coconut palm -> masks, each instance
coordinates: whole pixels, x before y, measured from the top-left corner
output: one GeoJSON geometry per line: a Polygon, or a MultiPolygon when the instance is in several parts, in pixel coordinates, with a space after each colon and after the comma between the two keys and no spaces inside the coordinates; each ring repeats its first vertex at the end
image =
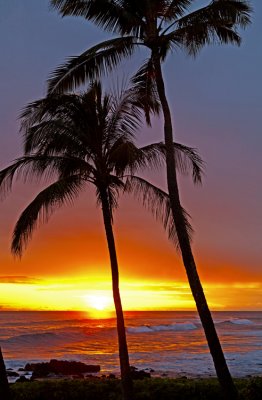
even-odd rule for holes
{"type": "MultiPolygon", "coordinates": [[[[128,89],[118,96],[103,94],[100,83],[93,83],[88,90],[81,94],[54,94],[28,105],[22,113],[21,129],[24,134],[24,156],[18,159],[11,165],[0,172],[0,189],[4,194],[10,189],[15,178],[31,179],[31,177],[53,179],[52,183],[40,192],[22,213],[14,229],[12,244],[12,252],[20,256],[37,225],[46,220],[59,207],[74,200],[90,183],[96,187],[97,202],[101,206],[110,259],[114,302],[116,313],[120,363],[123,393],[123,399],[128,400],[132,399],[132,385],[123,313],[120,295],[118,265],[113,228],[113,212],[117,205],[118,195],[122,192],[132,193],[142,201],[143,205],[154,213],[155,217],[161,220],[173,240],[177,239],[172,217],[170,211],[169,198],[166,193],[135,173],[147,167],[154,168],[160,166],[165,157],[165,146],[161,143],[156,143],[140,148],[135,145],[133,135],[143,121],[142,103],[143,97],[135,87],[128,89]]],[[[202,161],[194,150],[179,144],[174,144],[177,162],[182,172],[192,172],[194,182],[199,182],[201,178],[202,161]]],[[[157,103],[152,102],[150,109],[157,108],[157,103]]],[[[186,227],[190,232],[190,226],[188,222],[186,227]]]]}
{"type": "Polygon", "coordinates": [[[251,9],[248,2],[243,0],[213,0],[207,5],[192,11],[195,1],[191,0],[50,0],[51,5],[60,11],[63,16],[71,15],[76,16],[81,16],[105,30],[122,36],[108,40],[93,47],[77,57],[72,57],[55,71],[49,81],[49,92],[70,90],[90,79],[113,70],[118,63],[125,58],[132,56],[138,47],[147,48],[149,52],[149,57],[136,76],[136,82],[140,82],[145,87],[154,79],[156,83],[164,118],[164,134],[166,149],[166,163],[167,183],[173,217],[184,264],[192,292],[203,327],[214,363],[218,378],[228,399],[237,399],[237,393],[228,369],[200,281],[192,251],[181,204],[177,182],[175,157],[173,150],[173,139],[172,120],[165,89],[165,85],[162,72],[162,65],[169,53],[177,49],[185,50],[189,55],[195,56],[205,45],[213,43],[225,44],[229,43],[239,45],[241,40],[237,29],[246,27],[250,22],[251,9]]]}
{"type": "Polygon", "coordinates": [[[1,346],[0,349],[0,392],[1,398],[8,400],[10,400],[11,399],[11,395],[8,382],[5,365],[2,353],[1,346]]]}

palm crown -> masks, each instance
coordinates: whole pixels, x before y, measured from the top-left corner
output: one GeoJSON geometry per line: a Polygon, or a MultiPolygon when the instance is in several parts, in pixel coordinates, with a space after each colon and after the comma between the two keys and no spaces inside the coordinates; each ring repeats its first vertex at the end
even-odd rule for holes
{"type": "MultiPolygon", "coordinates": [[[[176,233],[170,211],[169,199],[166,193],[135,174],[147,167],[159,167],[164,160],[166,147],[161,143],[156,143],[140,148],[135,145],[133,135],[143,121],[143,114],[138,92],[132,88],[122,92],[118,97],[102,93],[100,83],[95,83],[83,94],[56,94],[29,104],[23,112],[21,128],[24,133],[24,156],[18,159],[10,166],[0,172],[0,188],[4,192],[11,188],[13,180],[22,176],[27,180],[33,176],[37,178],[53,178],[54,182],[39,193],[21,215],[14,230],[12,246],[13,252],[20,255],[38,222],[47,219],[56,208],[72,200],[90,183],[95,185],[98,204],[101,199],[101,193],[106,192],[112,220],[120,191],[133,192],[156,217],[161,219],[171,238],[176,240],[176,233]]],[[[175,143],[177,164],[181,171],[185,173],[191,172],[194,182],[201,182],[202,163],[201,159],[194,149],[175,143]]],[[[190,225],[187,221],[187,227],[190,232],[190,225]]]]}
{"type": "Polygon", "coordinates": [[[241,40],[237,28],[243,28],[250,23],[250,13],[251,9],[247,1],[239,0],[213,0],[206,6],[195,11],[191,11],[194,1],[190,0],[81,0],[50,0],[53,7],[59,9],[62,15],[81,16],[93,22],[100,27],[122,36],[103,42],[93,47],[76,57],[69,58],[68,62],[56,69],[49,80],[49,91],[70,90],[89,79],[93,79],[102,73],[111,71],[122,59],[132,55],[138,46],[150,48],[151,56],[158,55],[163,62],[169,51],[181,48],[191,55],[195,55],[203,46],[212,42],[240,44],[241,40]]]}

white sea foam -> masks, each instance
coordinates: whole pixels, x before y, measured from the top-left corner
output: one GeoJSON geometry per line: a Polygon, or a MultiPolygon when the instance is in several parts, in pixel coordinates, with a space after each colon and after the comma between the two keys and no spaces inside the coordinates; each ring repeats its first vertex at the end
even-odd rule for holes
{"type": "Polygon", "coordinates": [[[130,333],[145,333],[151,332],[155,331],[151,328],[153,327],[145,326],[140,326],[138,327],[131,327],[127,328],[127,331],[130,333]]]}
{"type": "Polygon", "coordinates": [[[177,331],[185,331],[194,330],[198,328],[194,323],[188,322],[183,322],[185,323],[180,323],[172,324],[172,330],[177,331]]]}
{"type": "Polygon", "coordinates": [[[198,329],[196,325],[190,322],[184,322],[182,323],[176,323],[164,325],[151,325],[153,326],[148,325],[135,327],[130,327],[126,329],[130,333],[145,333],[165,331],[186,331],[198,329]]]}
{"type": "Polygon", "coordinates": [[[223,324],[227,324],[244,325],[253,325],[254,323],[254,322],[248,319],[234,318],[231,319],[220,320],[216,320],[216,318],[214,321],[216,325],[223,324]]]}
{"type": "Polygon", "coordinates": [[[237,325],[252,325],[255,323],[247,319],[232,319],[230,322],[237,325]]]}

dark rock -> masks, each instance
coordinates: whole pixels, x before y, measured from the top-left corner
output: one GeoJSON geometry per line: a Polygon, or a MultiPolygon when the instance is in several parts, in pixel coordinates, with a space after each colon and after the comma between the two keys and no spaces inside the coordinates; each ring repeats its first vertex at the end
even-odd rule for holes
{"type": "Polygon", "coordinates": [[[116,379],[116,378],[115,374],[110,373],[107,377],[107,378],[112,379],[116,379]]]}
{"type": "Polygon", "coordinates": [[[27,363],[24,368],[25,371],[29,371],[32,372],[34,367],[32,366],[35,364],[30,363],[32,364],[28,363],[27,363]]]}
{"type": "MultiPolygon", "coordinates": [[[[63,375],[62,374],[58,374],[51,372],[52,373],[48,373],[47,378],[56,378],[63,377],[63,375]]],[[[34,373],[33,374],[34,376],[34,373]]]]}
{"type": "MultiPolygon", "coordinates": [[[[90,374],[88,374],[84,376],[84,378],[94,380],[99,380],[100,378],[101,377],[90,374]]],[[[104,376],[105,378],[105,375],[104,376]]]]}
{"type": "Polygon", "coordinates": [[[29,382],[29,381],[25,376],[21,376],[14,382],[29,382]]]}
{"type": "Polygon", "coordinates": [[[19,377],[20,376],[17,372],[8,370],[7,369],[6,373],[8,377],[19,377]]]}
{"type": "Polygon", "coordinates": [[[6,371],[13,371],[13,368],[6,368],[6,371]]]}
{"type": "Polygon", "coordinates": [[[82,374],[76,374],[78,375],[73,375],[72,378],[75,379],[84,379],[84,375],[82,374]]]}
{"type": "Polygon", "coordinates": [[[131,375],[132,379],[137,380],[141,380],[145,378],[151,378],[151,374],[150,373],[145,371],[146,370],[139,370],[135,367],[131,366],[133,367],[130,367],[131,371],[131,375]]]}
{"type": "Polygon", "coordinates": [[[26,364],[25,369],[27,371],[33,371],[33,378],[45,377],[50,373],[66,375],[75,375],[85,373],[94,373],[100,371],[100,365],[88,365],[81,362],[73,361],[67,361],[51,359],[50,362],[36,363],[26,364]]]}
{"type": "Polygon", "coordinates": [[[26,370],[23,368],[19,368],[18,371],[23,372],[26,370]]]}
{"type": "Polygon", "coordinates": [[[151,368],[145,368],[144,371],[155,372],[155,370],[151,368]]]}

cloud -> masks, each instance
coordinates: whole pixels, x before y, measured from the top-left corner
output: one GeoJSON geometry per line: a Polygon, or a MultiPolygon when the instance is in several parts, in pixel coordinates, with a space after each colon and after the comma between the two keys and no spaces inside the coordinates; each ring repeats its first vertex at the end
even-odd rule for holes
{"type": "Polygon", "coordinates": [[[1,283],[16,284],[36,284],[40,282],[41,280],[37,278],[28,276],[11,276],[13,275],[7,276],[1,276],[0,274],[0,285],[1,283]]]}

